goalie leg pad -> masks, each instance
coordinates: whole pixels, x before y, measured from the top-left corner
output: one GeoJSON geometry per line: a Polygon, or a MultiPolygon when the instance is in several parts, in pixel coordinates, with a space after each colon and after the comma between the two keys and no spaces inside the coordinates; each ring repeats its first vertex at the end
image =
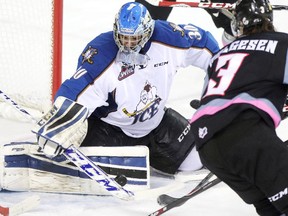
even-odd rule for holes
{"type": "MultiPolygon", "coordinates": [[[[78,170],[76,166],[72,164],[63,156],[58,156],[52,159],[48,158],[40,151],[37,144],[30,142],[4,144],[0,153],[0,179],[0,188],[4,190],[13,191],[31,191],[80,194],[110,195],[100,187],[84,173],[78,170]]],[[[80,147],[80,150],[107,173],[112,179],[121,174],[126,176],[128,181],[124,188],[129,190],[136,191],[142,190],[150,188],[150,176],[149,151],[146,146],[135,146],[131,147],[80,147]]]]}

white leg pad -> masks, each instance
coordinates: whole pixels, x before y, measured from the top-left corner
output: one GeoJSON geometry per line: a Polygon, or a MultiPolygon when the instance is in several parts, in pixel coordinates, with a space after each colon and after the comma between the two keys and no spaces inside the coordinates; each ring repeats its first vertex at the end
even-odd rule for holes
{"type": "MultiPolygon", "coordinates": [[[[101,189],[98,184],[86,176],[86,174],[80,171],[63,156],[56,157],[52,160],[48,158],[40,151],[37,144],[30,142],[19,142],[2,145],[0,145],[0,189],[11,191],[31,191],[80,194],[109,195],[106,190],[101,189]]],[[[129,190],[136,191],[142,190],[150,188],[150,176],[149,149],[145,146],[135,146],[131,147],[80,147],[80,150],[113,178],[120,174],[124,174],[127,178],[128,182],[124,187],[129,190]]]]}

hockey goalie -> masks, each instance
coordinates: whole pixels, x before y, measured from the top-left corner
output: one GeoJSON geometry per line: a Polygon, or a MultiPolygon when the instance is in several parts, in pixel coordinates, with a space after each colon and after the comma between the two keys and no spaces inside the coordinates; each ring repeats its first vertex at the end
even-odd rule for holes
{"type": "Polygon", "coordinates": [[[206,70],[213,53],[219,51],[219,46],[211,33],[191,24],[179,25],[160,20],[153,20],[144,5],[134,2],[123,4],[116,16],[112,31],[101,34],[88,43],[79,57],[77,70],[71,78],[63,82],[55,98],[54,106],[39,122],[39,127],[33,130],[38,139],[32,143],[7,143],[3,148],[2,164],[4,171],[2,176],[1,187],[7,190],[40,190],[78,193],[82,190],[86,193],[96,193],[86,176],[64,158],[62,152],[72,144],[100,166],[109,174],[115,176],[123,174],[127,177],[127,187],[132,186],[143,188],[149,187],[150,175],[150,165],[155,170],[168,175],[174,175],[180,172],[193,172],[202,169],[202,164],[195,146],[194,136],[190,130],[190,125],[187,119],[175,110],[166,106],[173,80],[179,68],[193,66],[206,70]],[[51,180],[58,182],[56,189],[53,183],[48,185],[51,180]]]}
{"type": "MultiPolygon", "coordinates": [[[[81,171],[61,154],[63,149],[72,143],[79,147],[87,131],[87,110],[83,106],[60,96],[55,102],[53,108],[38,122],[38,126],[32,130],[39,134],[36,141],[34,135],[28,137],[27,141],[5,143],[0,145],[0,181],[2,190],[15,191],[30,191],[83,194],[108,195],[107,191],[102,188],[81,171]],[[56,142],[48,141],[42,137],[49,137],[56,142]],[[62,146],[57,145],[56,143],[62,143],[62,146]],[[45,149],[45,154],[42,150],[45,149]]],[[[123,175],[128,179],[126,187],[134,191],[146,189],[150,187],[150,178],[149,155],[148,148],[144,146],[108,147],[93,147],[80,147],[81,152],[87,156],[95,163],[99,166],[112,178],[123,175]]]]}
{"type": "MultiPolygon", "coordinates": [[[[2,190],[15,191],[31,191],[80,194],[109,195],[110,194],[89,178],[61,154],[63,150],[73,143],[87,156],[113,178],[123,175],[127,178],[126,188],[133,191],[143,190],[150,188],[150,170],[149,151],[148,147],[143,145],[129,146],[99,146],[79,147],[83,140],[87,132],[87,110],[82,105],[63,97],[58,97],[54,104],[53,108],[38,122],[38,126],[33,130],[37,135],[37,142],[33,141],[35,137],[32,137],[25,142],[12,142],[1,145],[1,155],[0,159],[1,175],[1,186],[2,190]],[[49,141],[43,137],[50,137],[49,141]],[[55,143],[61,143],[61,146],[55,143]]],[[[198,176],[199,179],[203,177],[198,176]]]]}

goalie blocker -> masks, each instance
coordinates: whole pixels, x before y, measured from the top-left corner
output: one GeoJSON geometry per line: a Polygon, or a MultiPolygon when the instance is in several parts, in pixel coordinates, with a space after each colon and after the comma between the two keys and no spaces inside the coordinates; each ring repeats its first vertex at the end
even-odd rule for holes
{"type": "MultiPolygon", "coordinates": [[[[36,143],[30,142],[19,142],[0,145],[0,176],[0,189],[10,191],[31,191],[44,192],[65,193],[80,194],[103,195],[111,195],[89,178],[74,165],[69,162],[65,157],[60,155],[52,159],[45,156],[36,143]]],[[[138,191],[150,188],[150,178],[149,151],[146,146],[134,146],[132,147],[80,147],[80,150],[105,171],[110,177],[115,178],[116,176],[125,175],[127,178],[127,183],[124,187],[132,191],[138,191]]]]}

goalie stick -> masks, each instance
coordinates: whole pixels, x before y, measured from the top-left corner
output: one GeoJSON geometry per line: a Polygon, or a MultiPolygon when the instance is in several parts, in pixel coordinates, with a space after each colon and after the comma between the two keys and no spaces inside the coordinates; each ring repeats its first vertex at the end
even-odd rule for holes
{"type": "Polygon", "coordinates": [[[10,207],[4,207],[0,205],[0,215],[3,216],[14,216],[25,213],[26,212],[38,206],[40,202],[40,197],[36,195],[32,196],[31,196],[16,204],[10,207]]]}
{"type": "MultiPolygon", "coordinates": [[[[134,193],[125,189],[115,180],[109,177],[107,173],[103,171],[100,167],[95,164],[87,157],[75,147],[72,145],[64,151],[63,155],[74,164],[89,177],[100,185],[104,189],[109,192],[113,196],[125,200],[129,200],[134,198],[134,193]]],[[[2,91],[0,89],[0,95],[2,99],[6,102],[11,104],[14,108],[26,116],[34,123],[38,124],[38,122],[31,114],[21,107],[14,101],[2,91]]],[[[49,140],[49,138],[45,137],[44,138],[49,140]]]]}
{"type": "MultiPolygon", "coordinates": [[[[206,2],[186,0],[176,1],[175,2],[164,0],[144,0],[147,2],[152,5],[156,6],[165,7],[194,7],[198,8],[215,9],[233,9],[235,5],[236,4],[228,3],[220,3],[222,2],[216,3],[210,2],[208,1],[206,2]]],[[[272,5],[272,9],[275,10],[288,10],[288,5],[272,5]]]]}
{"type": "Polygon", "coordinates": [[[196,196],[210,188],[221,182],[221,180],[217,178],[201,186],[194,190],[194,189],[186,195],[182,197],[178,198],[177,198],[172,202],[159,209],[152,213],[147,216],[157,216],[161,215],[170,210],[176,207],[178,207],[182,205],[187,201],[192,198],[196,196]]]}

